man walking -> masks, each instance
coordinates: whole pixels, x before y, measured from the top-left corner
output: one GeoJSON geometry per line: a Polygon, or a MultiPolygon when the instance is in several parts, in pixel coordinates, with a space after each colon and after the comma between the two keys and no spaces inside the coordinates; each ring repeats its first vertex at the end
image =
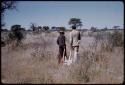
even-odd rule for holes
{"type": "Polygon", "coordinates": [[[70,44],[71,50],[73,53],[74,54],[72,59],[74,59],[71,61],[75,62],[78,58],[79,44],[80,44],[81,36],[79,31],[77,29],[76,31],[76,26],[72,26],[72,30],[70,34],[70,44]]]}

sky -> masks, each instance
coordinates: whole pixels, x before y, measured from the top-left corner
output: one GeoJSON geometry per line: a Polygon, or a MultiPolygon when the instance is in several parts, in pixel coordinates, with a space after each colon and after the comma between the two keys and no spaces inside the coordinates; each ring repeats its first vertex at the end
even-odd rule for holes
{"type": "Polygon", "coordinates": [[[89,2],[85,1],[18,1],[17,6],[17,10],[10,10],[6,11],[4,18],[4,22],[6,23],[6,28],[9,29],[12,25],[19,24],[29,30],[31,22],[32,23],[36,23],[36,25],[43,26],[47,26],[51,27],[54,26],[58,27],[63,26],[67,28],[68,30],[70,27],[70,25],[68,25],[70,18],[80,18],[82,22],[83,26],[82,28],[85,29],[89,29],[93,26],[98,28],[100,29],[105,27],[112,28],[113,26],[117,26],[117,25],[123,28],[124,24],[124,6],[123,2],[119,1],[87,1],[89,2]]]}

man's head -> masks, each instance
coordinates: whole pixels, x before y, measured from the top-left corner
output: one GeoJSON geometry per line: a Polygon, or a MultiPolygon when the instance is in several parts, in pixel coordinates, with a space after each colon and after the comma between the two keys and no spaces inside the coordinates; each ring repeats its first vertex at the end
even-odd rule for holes
{"type": "Polygon", "coordinates": [[[60,35],[64,35],[64,31],[60,31],[60,33],[59,31],[60,35]]]}
{"type": "Polygon", "coordinates": [[[76,26],[72,26],[72,29],[76,29],[76,26]]]}

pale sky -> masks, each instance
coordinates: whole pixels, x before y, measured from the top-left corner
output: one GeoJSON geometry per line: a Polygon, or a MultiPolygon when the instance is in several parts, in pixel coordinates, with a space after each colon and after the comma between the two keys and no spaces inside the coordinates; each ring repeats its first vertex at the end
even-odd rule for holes
{"type": "Polygon", "coordinates": [[[98,28],[102,28],[106,27],[110,28],[117,25],[122,27],[123,29],[124,21],[124,6],[123,2],[119,1],[87,1],[89,2],[85,1],[18,1],[17,7],[18,11],[15,10],[7,11],[4,18],[4,22],[6,23],[6,28],[9,29],[10,29],[11,26],[15,24],[19,24],[27,29],[29,29],[31,21],[32,22],[38,24],[36,25],[45,26],[50,26],[48,27],[57,26],[63,26],[67,28],[69,28],[68,22],[70,18],[80,18],[83,23],[83,27],[81,28],[85,28],[90,29],[92,25],[93,26],[98,28]]]}

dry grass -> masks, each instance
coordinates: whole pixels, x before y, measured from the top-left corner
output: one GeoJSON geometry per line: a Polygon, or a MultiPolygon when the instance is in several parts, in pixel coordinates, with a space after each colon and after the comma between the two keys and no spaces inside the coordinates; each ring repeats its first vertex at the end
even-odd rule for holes
{"type": "MultiPolygon", "coordinates": [[[[38,84],[45,83],[43,84],[52,83],[66,83],[75,84],[80,83],[78,84],[93,83],[123,83],[123,62],[124,64],[123,57],[123,51],[124,51],[123,47],[110,47],[114,50],[112,51],[108,51],[106,47],[104,50],[103,44],[105,44],[104,41],[106,39],[100,39],[102,38],[98,35],[95,39],[92,34],[90,38],[90,36],[82,36],[81,45],[79,49],[79,58],[80,58],[78,62],[69,66],[63,65],[58,65],[57,60],[58,47],[56,43],[56,41],[58,34],[57,32],[51,32],[46,33],[42,32],[43,33],[36,34],[28,33],[25,40],[24,39],[22,48],[18,47],[13,50],[8,50],[7,46],[1,48],[2,54],[1,58],[2,64],[1,62],[2,70],[1,68],[2,72],[1,74],[2,83],[26,83],[24,84],[33,83],[38,84]]],[[[69,56],[69,36],[68,38],[69,33],[67,32],[66,31],[67,43],[67,52],[69,56]]],[[[106,44],[108,45],[107,48],[111,44],[106,44]]]]}

